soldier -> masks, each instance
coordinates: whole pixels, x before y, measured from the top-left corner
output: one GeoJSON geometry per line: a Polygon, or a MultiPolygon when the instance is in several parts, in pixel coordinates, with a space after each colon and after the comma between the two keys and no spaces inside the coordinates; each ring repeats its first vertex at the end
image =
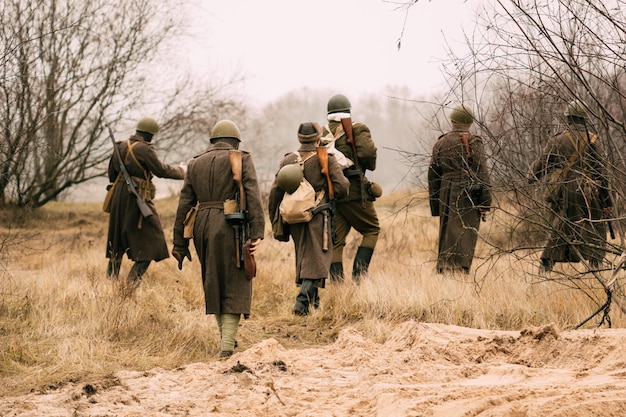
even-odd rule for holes
{"type": "Polygon", "coordinates": [[[488,173],[482,138],[468,132],[475,118],[471,107],[461,104],[454,108],[450,115],[452,130],[440,136],[434,145],[428,173],[428,180],[431,214],[440,218],[437,268],[437,273],[456,272],[469,273],[473,259],[481,218],[490,209],[491,203],[490,179],[488,173]]]}
{"type": "Polygon", "coordinates": [[[221,339],[221,357],[227,357],[233,354],[241,315],[246,319],[250,316],[252,292],[252,276],[247,276],[245,266],[247,262],[240,259],[242,249],[241,232],[250,239],[250,254],[254,254],[264,236],[265,220],[256,172],[251,155],[245,151],[238,152],[241,139],[240,129],[231,120],[220,120],[213,128],[210,138],[211,146],[209,150],[197,156],[190,161],[180,197],[173,231],[174,247],[172,252],[181,270],[184,258],[192,259],[189,250],[189,238],[184,236],[185,218],[192,208],[197,207],[193,229],[193,241],[201,265],[206,313],[215,315],[221,339]],[[236,217],[238,213],[246,218],[240,223],[231,223],[230,216],[236,217]],[[228,208],[233,201],[237,201],[239,213],[233,212],[228,208]],[[231,155],[240,156],[238,168],[231,163],[231,155]],[[240,179],[242,189],[237,186],[235,175],[240,179]]]}
{"type": "Polygon", "coordinates": [[[529,181],[533,182],[545,176],[550,179],[552,193],[546,194],[546,202],[550,203],[553,230],[541,256],[540,273],[547,273],[551,271],[555,262],[579,262],[582,258],[588,260],[594,269],[604,257],[606,241],[606,223],[599,220],[606,214],[611,214],[611,201],[606,160],[602,143],[595,134],[589,131],[587,127],[588,113],[585,105],[577,99],[568,104],[565,114],[568,124],[567,129],[551,137],[546,144],[541,155],[532,165],[529,181]]]}
{"type": "Polygon", "coordinates": [[[123,255],[126,254],[134,263],[128,275],[128,284],[139,285],[142,276],[146,271],[151,261],[158,261],[168,258],[169,254],[160,218],[152,201],[155,196],[155,188],[152,182],[153,175],[162,178],[183,179],[185,174],[184,168],[165,164],[160,161],[151,142],[159,130],[158,122],[151,118],[143,118],[137,124],[135,133],[126,141],[117,143],[118,148],[126,169],[138,186],[137,192],[146,202],[153,214],[147,217],[143,216],[137,204],[137,199],[124,184],[125,179],[121,171],[119,159],[114,151],[109,163],[108,174],[112,187],[106,256],[109,260],[107,272],[108,277],[117,279],[119,273],[123,255]]]}
{"type": "Polygon", "coordinates": [[[338,152],[336,156],[342,166],[344,175],[350,180],[349,192],[347,196],[337,201],[335,219],[335,242],[330,270],[331,281],[343,281],[344,277],[343,260],[343,252],[349,232],[353,228],[362,235],[353,263],[352,277],[355,282],[359,281],[362,275],[367,274],[380,231],[378,216],[373,203],[375,199],[381,195],[382,190],[378,184],[369,182],[365,176],[367,170],[374,171],[376,168],[377,150],[369,129],[364,123],[352,123],[351,116],[351,104],[347,97],[341,94],[336,94],[329,99],[327,106],[328,125],[324,127],[323,134],[325,138],[331,136],[331,146],[338,152]]]}
{"type": "Polygon", "coordinates": [[[310,183],[318,196],[323,191],[324,197],[313,210],[314,214],[309,222],[289,224],[289,230],[295,244],[296,284],[301,287],[293,310],[294,314],[303,316],[308,314],[310,303],[316,308],[319,303],[318,288],[324,288],[329,272],[333,248],[331,224],[332,206],[328,205],[330,190],[328,180],[331,184],[333,197],[342,198],[348,193],[349,181],[344,176],[340,167],[333,155],[328,155],[327,162],[319,158],[316,152],[321,136],[321,128],[317,122],[300,124],[298,131],[298,139],[301,145],[297,152],[286,154],[281,161],[275,180],[270,192],[268,208],[272,221],[276,220],[275,216],[280,215],[277,210],[285,194],[285,190],[291,191],[295,190],[303,177],[310,183]],[[288,170],[298,159],[298,155],[304,161],[302,170],[296,163],[296,175],[288,170]],[[321,171],[328,172],[328,179],[321,171]]]}

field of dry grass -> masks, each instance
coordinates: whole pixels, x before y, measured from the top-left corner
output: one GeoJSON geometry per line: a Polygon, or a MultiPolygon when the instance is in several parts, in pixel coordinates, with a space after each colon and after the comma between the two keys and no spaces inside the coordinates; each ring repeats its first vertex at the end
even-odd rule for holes
{"type": "MultiPolygon", "coordinates": [[[[25,217],[5,212],[0,237],[0,395],[17,394],[77,381],[87,375],[108,375],[121,369],[142,370],[157,367],[172,369],[190,363],[216,361],[219,349],[214,317],[205,315],[199,265],[196,258],[179,271],[173,258],[151,265],[140,287],[133,294],[106,278],[105,242],[108,219],[99,204],[54,203],[25,217]]],[[[272,239],[269,231],[257,255],[258,273],[254,283],[253,315],[241,323],[238,350],[243,350],[267,338],[274,338],[287,348],[325,345],[333,342],[345,327],[354,327],[372,340],[385,342],[397,325],[411,319],[423,322],[450,324],[479,329],[515,330],[552,323],[562,329],[571,328],[587,318],[603,300],[602,290],[592,296],[572,285],[540,279],[536,274],[536,259],[509,256],[487,257],[490,247],[481,243],[477,250],[477,258],[470,276],[434,275],[437,243],[437,219],[430,217],[424,195],[417,192],[405,192],[386,196],[376,202],[382,223],[382,233],[370,269],[370,276],[359,286],[349,283],[327,286],[321,293],[321,307],[305,319],[290,314],[297,291],[293,280],[294,260],[292,243],[281,243],[272,239]]],[[[177,199],[173,197],[155,202],[170,240],[177,199]]],[[[481,234],[498,233],[497,213],[482,226],[481,234]]],[[[626,319],[615,307],[611,312],[612,327],[626,327],[626,319]]],[[[356,236],[350,235],[346,256],[353,256],[357,245],[356,236]]],[[[129,270],[130,262],[125,258],[122,268],[122,276],[129,270]]],[[[598,325],[599,315],[584,326],[590,328],[598,325]]]]}

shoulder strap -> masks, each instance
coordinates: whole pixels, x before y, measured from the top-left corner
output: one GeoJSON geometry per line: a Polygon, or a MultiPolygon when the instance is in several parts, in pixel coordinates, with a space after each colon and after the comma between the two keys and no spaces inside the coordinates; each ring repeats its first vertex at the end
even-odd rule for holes
{"type": "Polygon", "coordinates": [[[460,132],[460,139],[465,151],[466,158],[468,161],[471,156],[471,149],[469,145],[469,132],[460,132]]]}
{"type": "Polygon", "coordinates": [[[302,170],[304,169],[303,166],[306,161],[314,155],[315,155],[315,152],[311,151],[306,154],[305,153],[304,159],[297,150],[292,153],[295,154],[297,158],[296,161],[300,166],[302,170]]]}
{"type": "Polygon", "coordinates": [[[133,151],[133,147],[139,142],[137,141],[136,141],[132,143],[131,144],[129,140],[128,147],[128,152],[131,156],[136,164],[143,170],[144,174],[144,179],[149,180],[151,174],[149,171],[145,170],[143,166],[138,160],[135,155],[133,151]]]}
{"type": "Polygon", "coordinates": [[[570,141],[574,148],[574,150],[571,155],[567,166],[563,170],[562,178],[566,178],[571,168],[580,155],[581,157],[584,152],[586,144],[586,139],[584,138],[577,143],[575,143],[570,131],[566,131],[566,135],[570,141]]]}

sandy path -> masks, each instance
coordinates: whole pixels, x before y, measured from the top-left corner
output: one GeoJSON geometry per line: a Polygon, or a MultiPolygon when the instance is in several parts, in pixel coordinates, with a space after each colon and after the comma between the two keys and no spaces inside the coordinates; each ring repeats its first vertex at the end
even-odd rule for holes
{"type": "Polygon", "coordinates": [[[143,372],[124,371],[103,379],[70,384],[53,391],[0,399],[0,416],[88,416],[92,417],[187,416],[413,416],[467,417],[471,416],[532,417],[626,416],[626,329],[583,330],[560,333],[551,326],[515,332],[488,331],[410,321],[398,326],[385,344],[379,344],[365,338],[353,328],[343,329],[335,344],[307,349],[285,349],[274,339],[268,339],[226,360],[192,364],[175,370],[154,369],[143,372]]]}

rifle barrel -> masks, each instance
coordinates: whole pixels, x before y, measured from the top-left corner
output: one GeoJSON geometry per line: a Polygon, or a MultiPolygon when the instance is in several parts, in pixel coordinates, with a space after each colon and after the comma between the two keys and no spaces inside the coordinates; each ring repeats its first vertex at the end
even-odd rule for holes
{"type": "Polygon", "coordinates": [[[120,169],[123,175],[125,182],[130,193],[136,197],[137,204],[143,217],[148,217],[154,214],[151,209],[144,199],[138,194],[137,190],[137,186],[135,182],[127,170],[117,144],[114,137],[111,127],[107,124],[105,124],[109,132],[109,135],[113,145],[115,155],[116,155],[119,163],[120,169]]]}

